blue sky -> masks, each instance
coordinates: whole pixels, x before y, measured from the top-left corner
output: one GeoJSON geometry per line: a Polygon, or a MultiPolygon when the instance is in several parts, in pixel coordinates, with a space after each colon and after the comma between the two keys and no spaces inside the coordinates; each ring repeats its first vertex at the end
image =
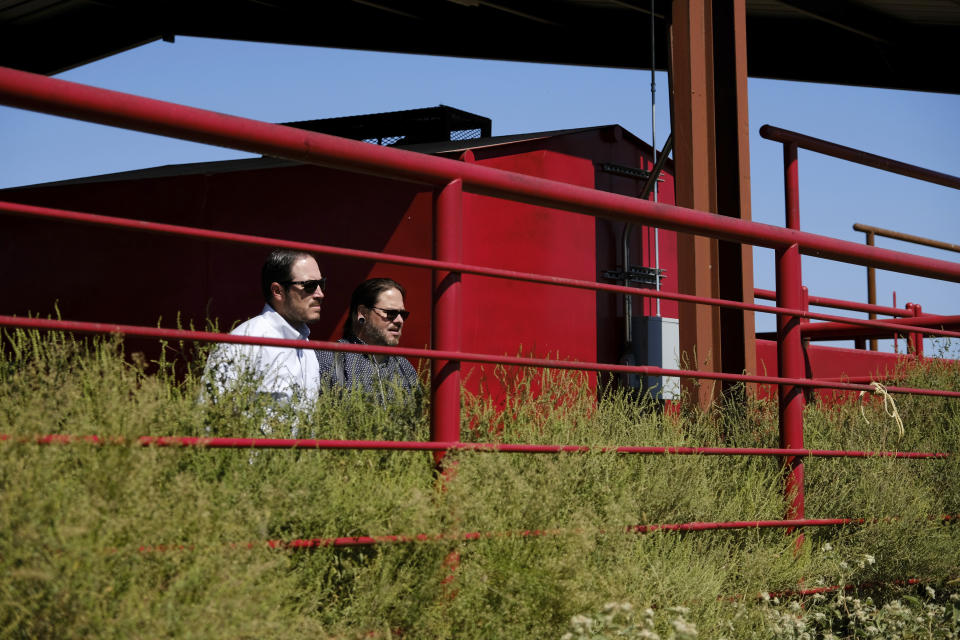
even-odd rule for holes
{"type": "MultiPolygon", "coordinates": [[[[61,74],[64,79],[271,122],[302,120],[398,110],[444,104],[491,117],[495,135],[618,123],[647,141],[651,138],[650,72],[377,53],[177,37],[175,43],[156,42],[61,74]]],[[[749,84],[752,219],[769,224],[784,224],[781,145],[759,138],[758,128],[767,123],[954,175],[960,175],[960,96],[752,79],[749,84]]],[[[960,244],[960,192],[800,151],[801,227],[807,231],[862,243],[864,235],[851,230],[855,221],[960,244]]],[[[0,188],[166,164],[241,157],[237,152],[0,107],[0,134],[5,152],[0,160],[0,188]]],[[[925,311],[955,315],[960,285],[878,272],[878,302],[889,305],[895,289],[899,307],[909,301],[922,303],[925,311]]],[[[865,269],[804,257],[804,280],[813,295],[866,301],[865,269]]],[[[657,73],[657,145],[670,133],[666,75],[657,73]]],[[[758,248],[755,252],[755,286],[773,289],[773,253],[758,248]]],[[[878,238],[877,245],[957,262],[959,254],[878,238]]],[[[759,330],[772,329],[772,317],[762,313],[757,320],[759,330]]]]}

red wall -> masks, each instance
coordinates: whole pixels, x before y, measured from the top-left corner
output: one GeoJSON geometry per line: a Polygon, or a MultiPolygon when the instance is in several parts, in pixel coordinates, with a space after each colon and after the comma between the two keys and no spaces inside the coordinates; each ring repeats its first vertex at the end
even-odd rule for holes
{"type": "MultiPolygon", "coordinates": [[[[283,165],[269,159],[161,168],[53,185],[4,191],[5,199],[73,210],[422,257],[432,257],[432,192],[428,187],[312,166],[283,165]]],[[[63,318],[148,325],[205,327],[209,317],[223,331],[257,313],[263,305],[259,287],[259,271],[266,249],[5,216],[0,219],[0,264],[7,277],[0,282],[5,314],[53,314],[55,301],[63,318]]],[[[573,360],[615,362],[622,352],[622,297],[618,295],[464,275],[463,279],[464,351],[501,355],[529,355],[573,360]]],[[[601,271],[619,266],[622,223],[464,193],[464,262],[589,280],[601,280],[601,271]]],[[[601,161],[650,169],[650,157],[639,143],[617,126],[476,149],[477,164],[630,195],[638,193],[643,181],[599,171],[601,161]]],[[[312,328],[314,339],[339,338],[353,287],[370,276],[390,276],[405,284],[410,315],[402,344],[412,347],[430,346],[431,274],[429,270],[319,255],[320,267],[329,280],[323,316],[312,328]]],[[[663,289],[676,292],[675,235],[661,231],[661,266],[669,272],[663,289]]],[[[652,232],[637,227],[632,242],[633,262],[653,266],[652,232]]],[[[468,389],[475,391],[492,380],[491,366],[464,365],[468,389]]],[[[156,341],[130,341],[150,357],[156,356],[156,341]]],[[[672,177],[666,176],[661,201],[672,202],[672,177]]],[[[637,300],[634,314],[650,313],[654,305],[637,300]]],[[[663,315],[676,317],[676,303],[664,302],[663,315]]],[[[489,390],[497,397],[500,388],[493,383],[489,390]]]]}
{"type": "MultiPolygon", "coordinates": [[[[463,280],[464,349],[500,355],[560,358],[566,360],[596,361],[596,294],[591,291],[466,275],[463,280]]],[[[464,198],[464,261],[471,264],[594,281],[596,276],[595,221],[592,217],[487,197],[468,194],[464,198]]],[[[563,155],[550,151],[535,151],[476,161],[482,165],[589,187],[593,186],[593,164],[588,160],[563,155]]],[[[503,388],[496,382],[491,365],[464,365],[468,389],[476,393],[482,386],[497,399],[503,388]]]]}
{"type": "MultiPolygon", "coordinates": [[[[259,287],[259,270],[268,249],[9,217],[2,218],[2,271],[24,275],[3,280],[4,313],[48,315],[56,300],[63,318],[153,325],[174,326],[178,313],[182,323],[203,327],[207,318],[218,320],[222,331],[259,312],[263,302],[259,287]]],[[[9,191],[3,195],[11,200],[84,211],[316,243],[330,244],[428,257],[432,224],[430,192],[413,185],[315,167],[291,167],[80,184],[9,191]]],[[[359,261],[319,257],[322,271],[331,278],[323,317],[314,327],[314,337],[325,339],[338,334],[353,286],[367,277],[384,273],[382,266],[359,261]]],[[[425,306],[429,302],[430,274],[419,269],[389,267],[389,273],[406,284],[410,298],[425,306]]],[[[411,322],[408,341],[420,347],[428,342],[429,324],[411,322]]],[[[417,314],[423,320],[427,308],[417,314]]]]}

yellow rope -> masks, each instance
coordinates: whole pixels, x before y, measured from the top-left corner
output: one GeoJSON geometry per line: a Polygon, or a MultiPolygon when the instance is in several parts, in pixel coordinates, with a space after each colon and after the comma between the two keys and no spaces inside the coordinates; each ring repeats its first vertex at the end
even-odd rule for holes
{"type": "MultiPolygon", "coordinates": [[[[884,410],[888,416],[894,418],[897,424],[899,432],[899,437],[902,438],[905,434],[904,426],[893,398],[882,384],[876,381],[870,382],[874,389],[873,394],[883,396],[883,406],[884,410]]],[[[861,414],[866,424],[870,424],[865,414],[862,401],[861,400],[860,407],[861,414]]],[[[868,391],[861,391],[858,398],[862,398],[868,391]]]]}

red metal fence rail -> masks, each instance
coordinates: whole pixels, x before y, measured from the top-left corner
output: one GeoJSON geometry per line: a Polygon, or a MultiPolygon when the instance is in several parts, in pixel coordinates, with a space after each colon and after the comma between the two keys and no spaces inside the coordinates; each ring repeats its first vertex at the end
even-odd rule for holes
{"type": "MultiPolygon", "coordinates": [[[[910,325],[895,327],[884,322],[805,311],[797,311],[781,307],[645,289],[638,289],[621,285],[472,265],[455,262],[391,254],[236,233],[133,219],[71,211],[10,202],[0,201],[0,212],[17,215],[161,234],[267,247],[281,247],[302,250],[314,253],[412,266],[528,282],[673,300],[767,313],[794,314],[802,318],[829,321],[873,328],[878,331],[902,330],[924,331],[924,327],[910,325]]],[[[947,337],[960,337],[960,332],[931,328],[926,328],[926,334],[947,337]]]]}
{"type": "MultiPolygon", "coordinates": [[[[960,189],[960,177],[934,171],[915,165],[905,163],[802,134],[764,124],[760,129],[760,135],[764,138],[782,143],[784,147],[785,166],[788,155],[792,166],[785,181],[788,201],[795,197],[798,187],[796,172],[796,153],[798,148],[802,148],[839,159],[955,189],[960,189]]],[[[872,247],[874,234],[885,235],[907,241],[956,251],[960,250],[957,246],[859,224],[855,224],[854,229],[867,233],[867,245],[872,247]]],[[[868,312],[868,319],[875,319],[878,311],[875,307],[876,300],[875,265],[867,265],[868,303],[860,309],[868,312]]],[[[854,338],[858,348],[865,348],[865,338],[870,338],[870,350],[877,351],[877,337],[888,337],[888,334],[859,333],[846,335],[845,338],[854,338]]],[[[913,353],[923,355],[922,338],[917,334],[911,334],[907,339],[913,353]]],[[[919,316],[919,309],[912,309],[913,313],[879,311],[888,315],[919,316]]],[[[788,212],[788,228],[799,229],[799,216],[792,226],[788,212]]],[[[838,339],[820,336],[819,339],[838,339]]],[[[852,308],[846,305],[839,308],[852,308]]]]}
{"type": "MultiPolygon", "coordinates": [[[[808,296],[808,305],[841,309],[881,314],[896,317],[913,317],[914,314],[909,311],[898,308],[826,297],[816,296],[808,296]]],[[[755,288],[754,293],[755,298],[769,300],[776,300],[776,292],[771,290],[755,288]]]]}
{"type": "Polygon", "coordinates": [[[859,150],[770,125],[762,125],[759,131],[760,135],[766,139],[801,148],[866,166],[955,189],[960,189],[960,177],[950,175],[859,150]]]}
{"type": "MultiPolygon", "coordinates": [[[[940,173],[767,125],[760,128],[761,137],[783,143],[784,164],[785,224],[787,229],[800,232],[798,151],[800,147],[849,161],[955,188],[960,188],[960,178],[940,173]]],[[[779,315],[777,333],[778,372],[785,377],[802,377],[804,370],[804,356],[801,341],[804,332],[837,330],[841,327],[823,328],[801,323],[801,318],[779,315]]],[[[804,301],[799,244],[786,248],[777,248],[776,295],[777,305],[805,310],[808,302],[804,301]]],[[[803,396],[800,388],[780,385],[778,394],[780,414],[781,444],[788,448],[803,447],[803,427],[802,418],[803,396]]],[[[788,495],[797,495],[788,511],[788,517],[802,517],[804,509],[803,496],[803,459],[787,459],[790,466],[787,482],[788,495]]],[[[913,337],[914,353],[920,353],[918,346],[923,341],[913,337]]],[[[876,268],[881,265],[867,263],[867,268],[876,268]]]]}
{"type": "Polygon", "coordinates": [[[0,103],[19,108],[301,162],[441,187],[461,179],[463,191],[604,218],[637,223],[775,249],[797,245],[800,253],[865,266],[869,264],[894,271],[960,283],[960,265],[783,228],[667,205],[453,160],[394,149],[102,89],[0,67],[0,103]]]}
{"type": "MultiPolygon", "coordinates": [[[[643,375],[694,378],[748,383],[788,385],[809,388],[824,388],[857,392],[872,392],[876,389],[872,385],[835,381],[812,380],[804,377],[791,378],[776,376],[725,373],[665,368],[652,366],[636,366],[591,362],[522,357],[403,347],[390,347],[333,342],[254,337],[211,332],[130,325],[8,316],[0,316],[0,326],[16,327],[43,330],[65,331],[84,334],[117,334],[129,336],[190,341],[272,346],[348,352],[393,355],[434,360],[448,360],[550,369],[592,371],[610,373],[630,373],[643,375]]],[[[887,392],[944,397],[960,397],[960,391],[887,386],[887,392]]],[[[459,415],[459,402],[456,407],[459,415]]]]}
{"type": "MultiPolygon", "coordinates": [[[[865,244],[873,246],[877,235],[908,242],[951,251],[960,252],[960,246],[931,239],[867,225],[855,223],[852,229],[865,233],[865,244]]],[[[868,304],[876,304],[876,270],[872,267],[867,267],[867,282],[868,304]]],[[[870,350],[877,351],[877,339],[870,339],[870,350]]],[[[872,319],[876,319],[876,312],[871,311],[868,317],[872,319]]],[[[858,343],[858,348],[862,348],[862,338],[858,343]]]]}
{"type": "MultiPolygon", "coordinates": [[[[854,391],[872,391],[869,385],[806,379],[801,341],[805,325],[800,320],[814,318],[854,324],[872,329],[960,337],[957,331],[930,328],[912,317],[908,323],[853,319],[807,312],[800,271],[801,254],[960,283],[960,264],[902,253],[802,232],[798,229],[796,142],[785,146],[787,229],[643,200],[461,162],[363,143],[110,91],[0,67],[0,104],[302,162],[431,185],[435,188],[435,260],[429,260],[117,218],[0,202],[1,212],[240,243],[290,247],[360,259],[373,259],[434,269],[433,349],[388,348],[311,341],[310,348],[392,354],[433,359],[431,450],[440,453],[457,447],[460,436],[459,362],[470,361],[541,367],[719,379],[779,385],[780,395],[781,448],[762,451],[714,450],[715,455],[782,455],[789,469],[786,493],[792,500],[786,519],[770,526],[798,526],[803,520],[803,458],[819,454],[803,448],[802,388],[822,387],[854,391]],[[681,300],[778,314],[778,376],[757,376],[462,353],[460,337],[460,274],[464,273],[681,300]],[[741,302],[637,290],[627,287],[461,264],[460,216],[464,191],[584,214],[696,234],[773,249],[777,255],[776,307],[741,302]]],[[[18,318],[0,315],[0,326],[161,337],[206,341],[303,347],[305,343],[211,333],[107,324],[18,318]]],[[[960,398],[960,392],[890,387],[890,391],[960,398]]],[[[912,457],[942,459],[946,454],[918,452],[912,457]]],[[[344,447],[363,448],[357,441],[340,441],[344,447]]],[[[893,452],[872,453],[905,458],[893,452]]]]}

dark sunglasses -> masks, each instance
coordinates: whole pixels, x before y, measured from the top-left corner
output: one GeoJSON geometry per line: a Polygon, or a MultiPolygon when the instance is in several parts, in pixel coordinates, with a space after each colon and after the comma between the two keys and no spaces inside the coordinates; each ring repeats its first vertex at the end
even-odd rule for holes
{"type": "Polygon", "coordinates": [[[323,292],[325,292],[327,277],[323,277],[319,279],[298,281],[286,281],[279,283],[285,286],[295,285],[299,285],[304,289],[305,293],[310,294],[314,293],[318,287],[323,292]]]}
{"type": "Polygon", "coordinates": [[[376,307],[371,307],[371,308],[383,313],[383,316],[387,321],[394,322],[399,315],[405,322],[411,312],[407,310],[391,309],[387,309],[376,307]]]}

